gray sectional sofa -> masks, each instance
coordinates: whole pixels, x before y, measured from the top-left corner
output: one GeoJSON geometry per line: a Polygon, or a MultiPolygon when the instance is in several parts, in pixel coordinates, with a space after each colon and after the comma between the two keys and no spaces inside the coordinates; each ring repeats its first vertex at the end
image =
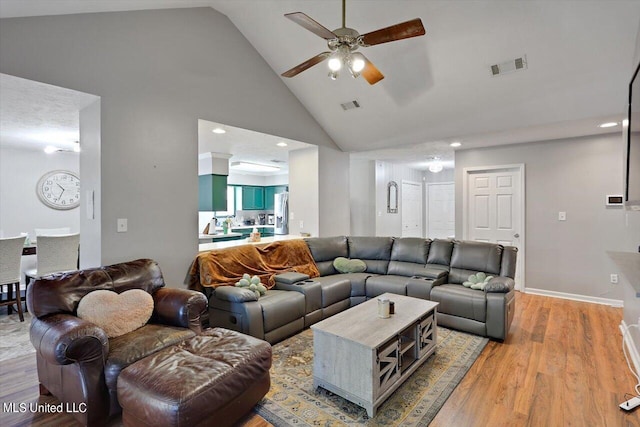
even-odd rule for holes
{"type": "Polygon", "coordinates": [[[277,275],[275,287],[259,298],[252,291],[231,286],[222,286],[209,293],[209,321],[211,326],[219,326],[239,331],[265,340],[273,344],[319,321],[386,292],[431,300],[439,303],[437,324],[503,341],[507,336],[515,308],[514,282],[517,252],[517,248],[482,242],[412,238],[372,237],[339,237],[305,239],[320,273],[319,277],[312,278],[298,273],[284,273],[277,275]],[[339,273],[334,266],[334,260],[338,257],[364,260],[366,271],[355,273],[339,273]],[[494,276],[483,290],[475,290],[461,285],[471,275],[479,272],[494,276]]]}

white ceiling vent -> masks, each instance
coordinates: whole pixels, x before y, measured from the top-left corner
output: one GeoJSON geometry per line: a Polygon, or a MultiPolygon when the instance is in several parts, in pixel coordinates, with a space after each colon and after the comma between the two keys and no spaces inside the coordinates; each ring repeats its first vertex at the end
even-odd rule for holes
{"type": "Polygon", "coordinates": [[[517,58],[497,64],[491,65],[490,69],[492,76],[495,76],[523,70],[527,69],[527,65],[526,54],[521,57],[517,58]]]}
{"type": "Polygon", "coordinates": [[[359,103],[357,100],[353,100],[345,103],[340,104],[344,111],[350,110],[353,109],[361,108],[359,103]]]}

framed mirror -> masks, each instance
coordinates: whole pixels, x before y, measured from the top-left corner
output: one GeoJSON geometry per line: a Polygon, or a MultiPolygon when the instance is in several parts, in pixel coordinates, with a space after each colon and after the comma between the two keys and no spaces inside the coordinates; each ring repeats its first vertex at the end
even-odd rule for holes
{"type": "Polygon", "coordinates": [[[390,181],[387,186],[387,213],[398,213],[398,184],[394,181],[390,181]]]}

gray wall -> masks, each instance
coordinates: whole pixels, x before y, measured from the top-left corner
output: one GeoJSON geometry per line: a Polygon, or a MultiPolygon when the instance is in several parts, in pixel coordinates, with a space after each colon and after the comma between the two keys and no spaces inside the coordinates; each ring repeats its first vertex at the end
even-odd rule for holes
{"type": "Polygon", "coordinates": [[[366,159],[352,159],[350,161],[350,199],[351,211],[350,215],[351,233],[357,236],[375,236],[376,227],[375,186],[375,161],[366,159]]]}
{"type": "Polygon", "coordinates": [[[338,148],[268,65],[226,17],[210,8],[181,9],[87,14],[1,19],[0,24],[0,72],[101,96],[101,171],[94,171],[101,181],[101,262],[107,264],[142,257],[154,258],[159,262],[170,286],[180,286],[190,263],[197,252],[197,137],[199,118],[332,148],[338,148]],[[128,218],[129,233],[116,233],[116,218],[128,218]]]}
{"type": "MultiPolygon", "coordinates": [[[[462,207],[463,181],[463,169],[468,167],[524,163],[526,168],[526,287],[617,300],[623,299],[623,284],[613,285],[609,283],[609,274],[619,272],[607,255],[607,250],[629,250],[640,241],[640,216],[622,209],[605,207],[605,195],[610,194],[621,194],[623,187],[623,145],[621,133],[473,150],[456,151],[456,206],[462,207]],[[567,211],[567,221],[558,222],[558,211],[567,211]]],[[[462,210],[456,209],[456,237],[462,237],[462,210]]]]}
{"type": "Polygon", "coordinates": [[[344,152],[326,147],[318,147],[319,162],[318,167],[319,179],[319,236],[324,237],[340,235],[350,235],[350,194],[349,179],[350,173],[349,154],[344,152]]]}
{"type": "Polygon", "coordinates": [[[309,233],[313,236],[319,236],[320,227],[319,214],[320,199],[319,188],[319,158],[318,147],[313,147],[302,149],[294,150],[289,153],[289,215],[290,219],[289,228],[289,234],[297,235],[301,232],[309,233]],[[300,221],[303,221],[303,227],[300,227],[300,221]]]}

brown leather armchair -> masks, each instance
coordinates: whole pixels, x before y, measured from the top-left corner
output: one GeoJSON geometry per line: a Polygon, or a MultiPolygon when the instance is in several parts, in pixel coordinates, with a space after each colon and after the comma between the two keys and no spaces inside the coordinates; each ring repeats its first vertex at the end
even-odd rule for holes
{"type": "Polygon", "coordinates": [[[28,308],[34,317],[30,328],[30,339],[36,350],[37,366],[41,394],[52,394],[69,407],[86,411],[72,413],[84,425],[93,426],[105,424],[110,417],[121,412],[117,397],[117,378],[121,371],[131,364],[147,356],[192,337],[201,332],[201,315],[207,310],[207,300],[201,292],[166,287],[160,269],[155,260],[141,259],[134,261],[97,268],[51,275],[35,280],[28,288],[27,300],[28,308]],[[120,293],[130,289],[143,289],[152,295],[154,300],[154,311],[150,320],[145,326],[127,334],[110,339],[101,328],[76,316],[76,312],[80,299],[89,292],[100,289],[111,290],[120,293]]]}

